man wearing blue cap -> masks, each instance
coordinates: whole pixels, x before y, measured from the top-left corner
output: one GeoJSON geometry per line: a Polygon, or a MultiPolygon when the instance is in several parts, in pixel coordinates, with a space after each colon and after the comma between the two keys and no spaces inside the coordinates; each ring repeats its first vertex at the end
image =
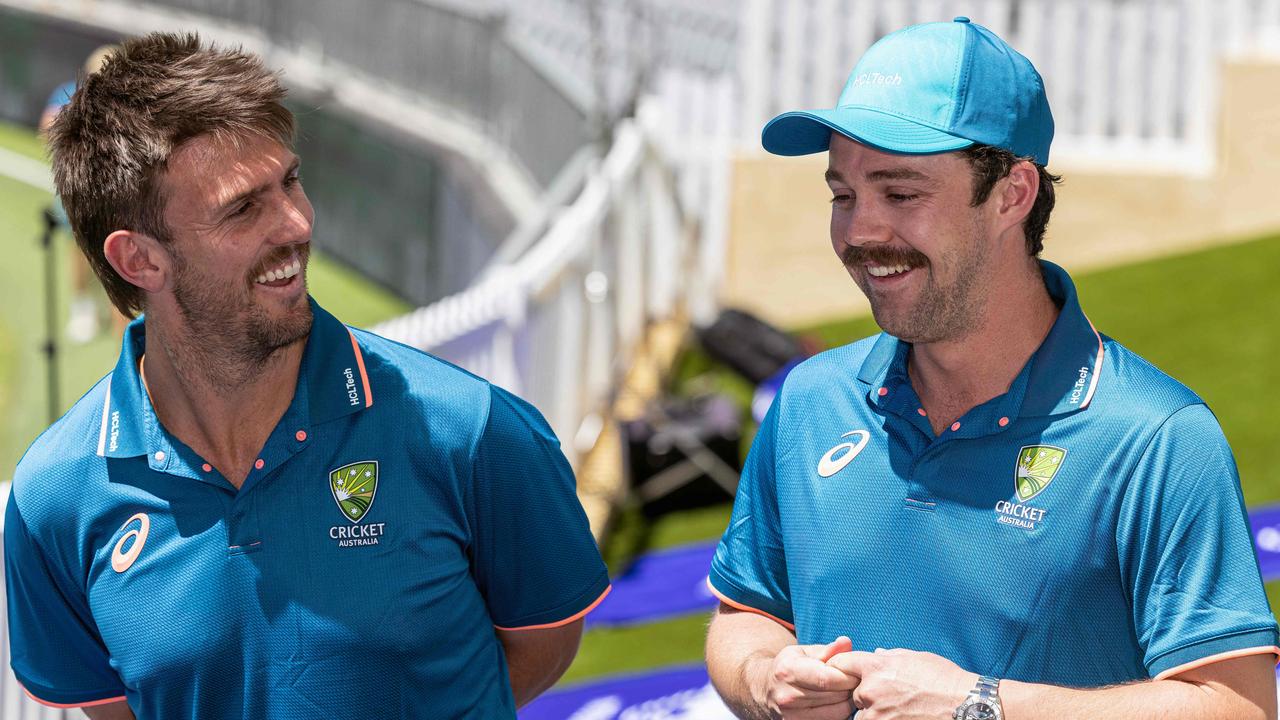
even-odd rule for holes
{"type": "Polygon", "coordinates": [[[707,658],[711,679],[741,717],[906,719],[1033,720],[1040,718],[1276,718],[1277,629],[1261,584],[1230,449],[1213,415],[1196,395],[1092,327],[1064,270],[1038,258],[1058,179],[1045,170],[1054,127],[1040,76],[1026,59],[980,25],[961,18],[899,30],[873,45],[856,66],[835,109],[786,113],[764,128],[764,147],[783,156],[829,151],[832,247],[868,299],[883,334],[815,356],[791,372],[762,425],[744,471],[733,515],[713,561],[709,584],[723,602],[708,631],[707,658]]]}

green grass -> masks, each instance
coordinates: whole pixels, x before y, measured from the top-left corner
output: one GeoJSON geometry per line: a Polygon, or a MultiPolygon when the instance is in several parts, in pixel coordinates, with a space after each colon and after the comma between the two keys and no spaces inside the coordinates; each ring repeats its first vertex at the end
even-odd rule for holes
{"type": "MultiPolygon", "coordinates": [[[[49,194],[0,176],[0,239],[6,250],[6,263],[0,263],[0,281],[7,290],[6,302],[0,304],[0,407],[6,411],[0,414],[0,480],[7,479],[27,445],[49,424],[46,363],[40,349],[44,341],[44,258],[39,239],[42,228],[39,212],[53,200],[49,194]]],[[[349,324],[366,327],[410,309],[405,303],[315,252],[309,265],[308,282],[312,293],[324,307],[349,324]]],[[[113,367],[119,349],[118,340],[106,332],[87,344],[73,345],[59,336],[60,415],[94,383],[113,367]]],[[[79,252],[69,235],[61,232],[55,243],[58,317],[55,326],[60,334],[65,325],[71,285],[69,270],[70,253],[79,252]]],[[[32,130],[0,122],[0,147],[36,158],[43,158],[43,147],[32,130]]]]}
{"type": "Polygon", "coordinates": [[[0,147],[36,159],[42,160],[46,159],[45,149],[38,135],[29,128],[18,125],[0,121],[0,147]]]}
{"type": "MultiPolygon", "coordinates": [[[[1253,505],[1280,501],[1280,466],[1267,462],[1280,422],[1280,404],[1273,402],[1280,380],[1280,236],[1086,274],[1076,278],[1082,304],[1095,326],[1196,391],[1214,409],[1237,456],[1246,503],[1253,505]]],[[[699,614],[622,630],[593,630],[584,638],[583,649],[564,682],[573,683],[597,675],[701,661],[706,615],[699,614]]],[[[624,568],[632,552],[718,537],[728,522],[729,505],[663,517],[647,527],[638,512],[625,514],[606,548],[611,568],[624,568]]],[[[746,382],[693,348],[686,348],[672,375],[675,392],[723,391],[747,407],[752,389],[746,382]]],[[[831,348],[879,332],[871,317],[859,317],[797,330],[831,348]]],[[[1272,608],[1280,608],[1279,580],[1265,585],[1272,608]]]]}

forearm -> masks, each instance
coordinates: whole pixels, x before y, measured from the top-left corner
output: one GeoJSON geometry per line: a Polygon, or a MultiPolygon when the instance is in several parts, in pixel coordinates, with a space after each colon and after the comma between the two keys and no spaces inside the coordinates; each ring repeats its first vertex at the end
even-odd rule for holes
{"type": "Polygon", "coordinates": [[[706,657],[710,679],[725,702],[739,718],[746,720],[769,720],[774,716],[767,707],[764,695],[769,670],[776,655],[786,646],[798,644],[795,635],[778,623],[756,614],[732,610],[722,606],[713,617],[708,631],[706,657]]]}
{"type": "Polygon", "coordinates": [[[517,707],[523,707],[555,684],[567,669],[571,661],[558,663],[549,663],[544,659],[528,656],[517,655],[513,657],[508,657],[508,673],[513,694],[517,707]]]}
{"type": "Polygon", "coordinates": [[[124,701],[81,708],[84,714],[91,720],[135,720],[135,717],[128,705],[124,701]]]}
{"type": "Polygon", "coordinates": [[[580,619],[564,626],[532,630],[508,631],[498,630],[497,635],[505,651],[510,684],[517,707],[522,707],[555,684],[571,664],[578,650],[584,622],[580,619]]]}
{"type": "Polygon", "coordinates": [[[1158,680],[1093,689],[1076,689],[1009,681],[1001,682],[1000,692],[1007,720],[1093,720],[1100,717],[1121,717],[1132,720],[1276,720],[1276,693],[1272,655],[1224,660],[1200,672],[1189,672],[1174,679],[1158,680]]]}

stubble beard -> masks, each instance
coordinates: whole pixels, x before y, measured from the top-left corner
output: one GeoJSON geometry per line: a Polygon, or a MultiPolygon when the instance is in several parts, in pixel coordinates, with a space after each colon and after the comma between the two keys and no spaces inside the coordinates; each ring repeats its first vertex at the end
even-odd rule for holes
{"type": "MultiPolygon", "coordinates": [[[[235,388],[266,365],[278,351],[304,339],[309,333],[313,317],[304,292],[298,304],[278,317],[271,317],[263,307],[253,301],[253,288],[224,287],[202,276],[181,258],[176,258],[174,298],[183,323],[181,344],[187,346],[178,370],[184,375],[197,375],[220,387],[235,388]]],[[[306,249],[301,257],[305,269],[306,249]]],[[[301,279],[305,286],[305,273],[300,273],[301,279]]]]}
{"type": "Polygon", "coordinates": [[[849,247],[842,252],[841,258],[850,274],[869,300],[874,318],[882,330],[891,335],[912,344],[941,342],[961,339],[978,329],[983,322],[989,289],[984,276],[988,258],[987,243],[982,241],[975,228],[939,258],[937,266],[951,268],[954,276],[949,282],[943,282],[933,270],[936,264],[914,249],[901,250],[873,247],[849,247]],[[864,265],[868,261],[889,266],[904,264],[924,272],[924,285],[911,305],[895,307],[868,282],[864,265]]]}

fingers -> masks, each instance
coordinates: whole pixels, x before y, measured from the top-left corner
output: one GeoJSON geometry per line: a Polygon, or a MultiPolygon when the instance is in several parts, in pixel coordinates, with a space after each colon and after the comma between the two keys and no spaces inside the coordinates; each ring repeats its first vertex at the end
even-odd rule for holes
{"type": "Polygon", "coordinates": [[[838,653],[848,652],[852,650],[852,643],[849,637],[844,636],[840,636],[830,643],[822,646],[815,645],[807,646],[801,646],[806,649],[806,654],[814,657],[821,662],[825,663],[838,653]]]}
{"type": "Polygon", "coordinates": [[[826,664],[830,667],[838,670],[847,675],[857,678],[861,678],[877,660],[876,654],[862,651],[850,651],[837,654],[827,660],[826,664]]]}
{"type": "Polygon", "coordinates": [[[775,683],[792,687],[808,692],[819,693],[837,693],[845,696],[857,685],[857,680],[849,675],[814,658],[798,654],[785,656],[780,653],[773,669],[775,683]]]}

